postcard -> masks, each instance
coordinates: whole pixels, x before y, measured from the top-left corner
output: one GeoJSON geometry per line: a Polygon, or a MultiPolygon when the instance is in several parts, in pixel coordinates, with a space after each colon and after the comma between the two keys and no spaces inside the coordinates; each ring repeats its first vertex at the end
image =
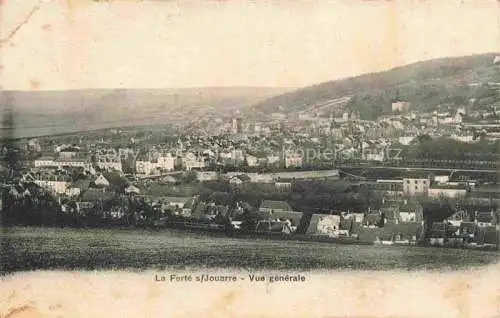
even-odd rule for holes
{"type": "Polygon", "coordinates": [[[0,317],[377,317],[500,317],[500,173],[500,1],[459,1],[343,1],[264,1],[2,0],[0,4],[0,317]]]}

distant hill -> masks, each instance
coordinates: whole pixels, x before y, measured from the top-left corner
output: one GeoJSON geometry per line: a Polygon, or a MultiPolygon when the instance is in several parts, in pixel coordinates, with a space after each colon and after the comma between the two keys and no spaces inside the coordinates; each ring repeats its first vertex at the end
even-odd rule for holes
{"type": "Polygon", "coordinates": [[[412,109],[423,110],[434,109],[439,105],[466,106],[471,98],[476,98],[476,105],[480,99],[487,98],[483,103],[488,103],[500,98],[497,87],[491,88],[481,85],[490,82],[500,83],[500,63],[494,63],[497,53],[484,54],[460,57],[443,58],[419,62],[412,64],[377,73],[372,73],[345,79],[326,82],[316,85],[288,92],[278,96],[274,96],[253,106],[256,112],[269,114],[275,112],[290,114],[305,113],[319,113],[326,116],[331,112],[341,108],[359,111],[363,119],[373,119],[382,114],[390,112],[391,103],[396,100],[405,100],[412,103],[412,109]]]}
{"type": "Polygon", "coordinates": [[[4,131],[14,128],[14,136],[32,136],[125,126],[170,123],[188,120],[196,117],[203,116],[209,112],[229,116],[235,111],[275,95],[281,94],[288,90],[284,88],[250,87],[216,87],[211,88],[151,89],[101,89],[58,91],[6,91],[0,92],[0,99],[3,111],[11,114],[3,114],[4,120],[0,128],[4,131]],[[13,118],[5,122],[9,115],[13,118]]]}

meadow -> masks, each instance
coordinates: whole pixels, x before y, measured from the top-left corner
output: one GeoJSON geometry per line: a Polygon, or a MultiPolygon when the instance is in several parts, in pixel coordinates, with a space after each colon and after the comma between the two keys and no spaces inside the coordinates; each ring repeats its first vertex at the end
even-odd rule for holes
{"type": "Polygon", "coordinates": [[[115,269],[120,270],[173,269],[192,269],[215,268],[254,270],[312,270],[321,269],[344,270],[377,270],[381,271],[395,269],[406,271],[421,270],[439,270],[461,269],[495,263],[499,260],[500,254],[496,252],[425,247],[350,245],[314,242],[287,241],[268,239],[242,239],[169,229],[163,230],[121,229],[85,229],[26,227],[13,227],[0,229],[0,269],[2,273],[43,269],[84,270],[115,269]]]}

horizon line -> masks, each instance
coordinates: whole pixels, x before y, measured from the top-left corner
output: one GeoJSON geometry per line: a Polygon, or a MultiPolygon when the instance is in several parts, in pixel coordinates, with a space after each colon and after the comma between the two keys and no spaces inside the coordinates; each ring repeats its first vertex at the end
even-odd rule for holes
{"type": "Polygon", "coordinates": [[[207,89],[284,89],[282,90],[291,89],[298,89],[310,86],[300,86],[296,87],[290,86],[271,86],[261,85],[263,86],[255,85],[237,85],[219,86],[213,85],[215,86],[190,86],[168,87],[97,87],[79,88],[57,89],[47,89],[39,88],[31,90],[19,89],[0,88],[0,92],[58,92],[81,91],[96,91],[115,90],[113,91],[122,90],[184,90],[207,89]]]}
{"type": "Polygon", "coordinates": [[[14,89],[10,89],[0,86],[0,92],[67,92],[74,91],[123,90],[178,90],[201,89],[240,89],[244,88],[249,89],[273,89],[294,90],[303,89],[316,86],[325,83],[345,80],[367,75],[382,73],[401,68],[407,67],[421,63],[447,59],[457,59],[477,56],[492,55],[500,55],[500,51],[491,51],[489,52],[475,53],[464,55],[452,55],[444,56],[421,60],[395,66],[389,68],[376,71],[359,73],[354,75],[335,78],[329,80],[306,84],[299,86],[284,86],[252,85],[242,85],[238,84],[234,85],[218,85],[197,86],[161,87],[106,87],[94,88],[90,87],[86,88],[49,89],[38,88],[32,90],[14,89]]]}

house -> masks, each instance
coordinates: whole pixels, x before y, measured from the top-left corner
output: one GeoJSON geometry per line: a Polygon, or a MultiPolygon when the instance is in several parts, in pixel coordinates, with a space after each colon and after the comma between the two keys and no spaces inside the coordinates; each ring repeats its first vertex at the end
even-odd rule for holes
{"type": "MultiPolygon", "coordinates": [[[[381,225],[390,224],[398,224],[399,222],[399,215],[398,206],[394,205],[388,205],[384,206],[378,211],[382,217],[383,224],[381,225]]],[[[376,211],[371,211],[370,207],[367,214],[371,214],[376,211]]]]}
{"type": "Polygon", "coordinates": [[[351,217],[346,217],[346,216],[341,214],[340,218],[339,229],[342,230],[348,231],[349,234],[351,234],[355,228],[356,225],[355,218],[351,217]]]}
{"type": "Polygon", "coordinates": [[[313,235],[323,235],[331,237],[336,237],[342,234],[346,234],[346,230],[342,230],[340,227],[341,223],[341,215],[331,215],[313,214],[310,221],[309,225],[306,231],[306,234],[313,235]]]}
{"type": "Polygon", "coordinates": [[[446,234],[446,224],[442,222],[433,222],[430,229],[429,234],[430,243],[433,245],[440,245],[440,246],[444,245],[445,238],[446,234]]]}
{"type": "Polygon", "coordinates": [[[39,158],[34,160],[34,166],[37,167],[52,167],[57,166],[55,162],[54,157],[50,156],[43,156],[39,158]]]}
{"type": "Polygon", "coordinates": [[[133,185],[129,185],[129,186],[124,189],[126,190],[124,190],[126,194],[140,194],[140,189],[137,187],[133,185]]]}
{"type": "Polygon", "coordinates": [[[77,157],[80,153],[81,150],[80,147],[72,145],[61,145],[55,149],[61,159],[69,159],[77,157]]]}
{"type": "Polygon", "coordinates": [[[161,182],[166,183],[176,183],[177,181],[177,179],[173,176],[168,175],[166,176],[165,176],[161,178],[161,182]]]}
{"type": "Polygon", "coordinates": [[[248,154],[245,158],[246,164],[250,167],[254,167],[259,165],[259,161],[257,157],[249,155],[248,154]]]}
{"type": "Polygon", "coordinates": [[[391,106],[392,112],[408,112],[410,109],[410,103],[406,101],[395,101],[397,102],[393,102],[391,106]]]}
{"type": "Polygon", "coordinates": [[[456,226],[461,227],[459,226],[463,223],[461,222],[470,222],[470,218],[468,213],[464,210],[459,210],[449,217],[446,221],[454,226],[456,226]]]}
{"type": "Polygon", "coordinates": [[[363,220],[363,226],[366,227],[370,228],[379,227],[382,225],[383,225],[384,220],[380,212],[376,212],[374,213],[370,213],[366,214],[363,220]]]}
{"type": "Polygon", "coordinates": [[[292,187],[292,183],[290,182],[275,182],[275,187],[280,191],[290,191],[292,187]]]}
{"type": "Polygon", "coordinates": [[[195,169],[201,169],[205,167],[205,162],[202,156],[196,156],[195,154],[191,153],[187,153],[182,157],[181,161],[182,167],[184,170],[189,171],[195,169]]]}
{"type": "Polygon", "coordinates": [[[269,155],[271,156],[267,156],[267,164],[270,165],[276,165],[280,163],[280,157],[273,155],[269,155]]]}
{"type": "Polygon", "coordinates": [[[111,200],[115,197],[111,192],[105,191],[102,189],[93,189],[91,188],[86,191],[78,198],[76,203],[77,205],[77,210],[79,211],[82,209],[98,209],[102,208],[102,204],[107,201],[111,200]]]}
{"type": "Polygon", "coordinates": [[[122,171],[122,166],[120,157],[119,157],[118,153],[107,153],[109,154],[97,155],[96,158],[96,165],[99,169],[112,171],[112,170],[120,172],[122,171]]]}
{"type": "Polygon", "coordinates": [[[52,192],[59,194],[64,194],[71,185],[72,181],[70,176],[63,174],[47,172],[38,172],[33,174],[34,181],[33,182],[37,185],[52,192]]]}
{"type": "Polygon", "coordinates": [[[259,211],[267,212],[288,211],[293,211],[293,210],[289,204],[285,201],[284,201],[263,200],[259,208],[259,211]]]}
{"type": "Polygon", "coordinates": [[[481,245],[496,245],[498,246],[499,241],[498,241],[500,233],[497,231],[496,227],[492,226],[486,226],[488,227],[481,228],[479,229],[478,234],[477,243],[481,245]]]}
{"type": "Polygon", "coordinates": [[[476,211],[475,215],[474,222],[478,227],[488,227],[495,226],[497,223],[496,216],[493,210],[488,211],[476,211]]]}
{"type": "Polygon", "coordinates": [[[196,171],[197,179],[197,180],[202,181],[210,181],[217,180],[218,178],[218,173],[214,171],[196,171]]]}
{"type": "Polygon", "coordinates": [[[476,225],[474,222],[464,221],[462,223],[461,221],[459,228],[459,232],[462,237],[470,239],[474,239],[476,232],[476,225]]]}
{"type": "Polygon", "coordinates": [[[175,158],[169,153],[161,153],[156,159],[157,167],[160,171],[164,172],[173,171],[174,169],[175,162],[175,158]]]}
{"type": "Polygon", "coordinates": [[[110,186],[110,182],[101,174],[93,181],[93,184],[97,187],[108,187],[110,186]]]}
{"type": "Polygon", "coordinates": [[[118,192],[123,193],[124,189],[129,185],[129,181],[122,175],[116,172],[110,172],[103,172],[102,175],[109,183],[109,188],[113,190],[118,192]]]}
{"type": "Polygon", "coordinates": [[[285,168],[294,167],[302,167],[303,163],[303,158],[302,154],[298,153],[286,152],[284,157],[285,167],[285,168]]]}
{"type": "Polygon", "coordinates": [[[16,199],[23,197],[23,193],[24,189],[20,186],[11,186],[8,193],[9,195],[16,199]]]}
{"type": "Polygon", "coordinates": [[[243,181],[240,176],[234,176],[229,179],[229,183],[233,185],[240,185],[244,182],[243,181]]]}
{"type": "Polygon", "coordinates": [[[191,217],[196,218],[209,218],[211,219],[216,216],[210,212],[213,210],[209,209],[209,204],[205,203],[207,202],[199,201],[194,207],[191,214],[191,217]]]}
{"type": "Polygon", "coordinates": [[[403,203],[398,206],[398,222],[402,223],[415,222],[421,222],[423,219],[423,208],[418,202],[414,201],[409,201],[405,200],[403,203]]]}
{"type": "Polygon", "coordinates": [[[175,159],[170,153],[167,153],[155,151],[150,151],[146,153],[143,153],[137,157],[135,165],[136,172],[137,174],[146,176],[153,175],[159,175],[164,172],[174,171],[175,159]]]}
{"type": "Polygon", "coordinates": [[[82,180],[79,180],[75,182],[68,188],[67,189],[65,194],[68,196],[73,197],[79,196],[82,193],[89,189],[90,185],[90,180],[86,179],[82,180]]]}
{"type": "Polygon", "coordinates": [[[363,223],[365,215],[364,213],[355,213],[349,212],[344,215],[344,218],[348,218],[353,220],[354,223],[363,223]]]}
{"type": "Polygon", "coordinates": [[[193,197],[164,197],[165,201],[171,206],[177,207],[181,209],[187,208],[192,209],[195,198],[193,197]]]}
{"type": "Polygon", "coordinates": [[[260,219],[264,220],[285,221],[289,221],[290,225],[292,228],[296,228],[300,223],[303,216],[303,212],[287,211],[280,210],[268,211],[264,211],[260,210],[256,212],[260,219]]]}
{"type": "Polygon", "coordinates": [[[276,233],[291,234],[292,230],[289,224],[289,223],[281,221],[274,221],[262,220],[257,223],[255,231],[261,233],[276,233]]]}

